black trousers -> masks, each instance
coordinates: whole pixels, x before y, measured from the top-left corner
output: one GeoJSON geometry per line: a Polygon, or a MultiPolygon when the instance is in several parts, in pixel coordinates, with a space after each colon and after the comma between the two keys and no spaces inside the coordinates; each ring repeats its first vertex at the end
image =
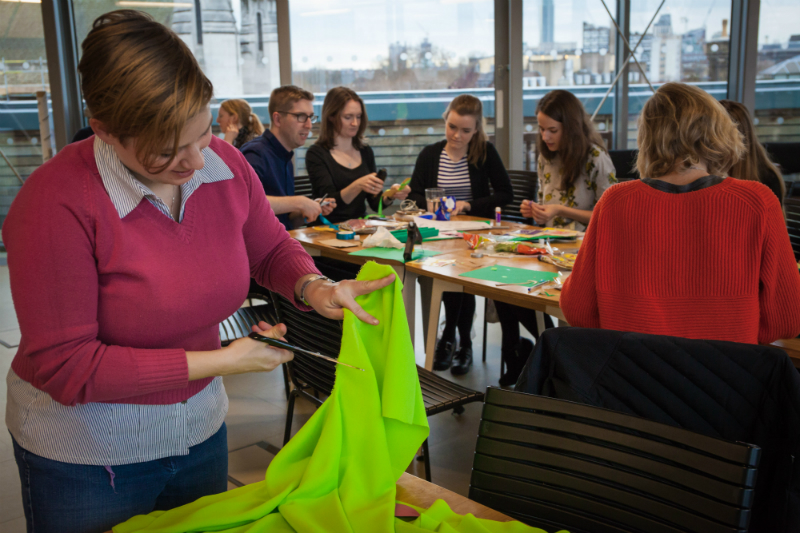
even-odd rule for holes
{"type": "MultiPolygon", "coordinates": [[[[534,310],[521,307],[506,303],[495,301],[495,304],[500,322],[502,333],[501,351],[507,354],[512,352],[520,341],[520,323],[538,340],[539,334],[535,311],[534,310]]],[[[551,315],[544,314],[545,329],[554,327],[551,315]]]]}
{"type": "Polygon", "coordinates": [[[445,326],[442,338],[443,340],[452,342],[455,338],[455,332],[457,328],[460,336],[460,346],[465,347],[471,347],[471,332],[476,305],[475,295],[451,292],[444,292],[442,299],[445,309],[445,326]]]}

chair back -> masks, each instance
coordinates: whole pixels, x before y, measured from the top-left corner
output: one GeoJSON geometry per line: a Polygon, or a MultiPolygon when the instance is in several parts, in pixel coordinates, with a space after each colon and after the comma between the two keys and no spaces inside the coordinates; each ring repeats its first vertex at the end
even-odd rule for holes
{"type": "Polygon", "coordinates": [[[800,151],[800,142],[768,142],[763,144],[771,160],[780,167],[782,174],[791,174],[800,173],[800,157],[797,156],[800,151]]]}
{"type": "Polygon", "coordinates": [[[615,168],[617,178],[619,182],[623,182],[638,179],[639,175],[636,170],[635,163],[638,150],[611,150],[609,153],[610,158],[615,168]]]}
{"type": "Polygon", "coordinates": [[[787,190],[787,195],[784,201],[784,207],[787,229],[796,260],[800,261],[800,196],[790,196],[787,190]]]}
{"type": "MultiPolygon", "coordinates": [[[[270,292],[277,314],[278,322],[286,325],[287,329],[286,339],[290,344],[334,358],[338,358],[341,346],[342,330],[342,322],[326,318],[314,311],[305,312],[298,309],[281,294],[270,292]]],[[[327,395],[331,393],[335,379],[335,364],[326,360],[295,351],[293,360],[288,363],[290,377],[295,386],[301,389],[312,388],[327,395]]]]}
{"type": "Polygon", "coordinates": [[[312,187],[309,176],[305,175],[306,176],[295,176],[294,178],[295,196],[304,196],[312,199],[312,187]]]}
{"type": "Polygon", "coordinates": [[[265,304],[254,305],[240,308],[226,320],[220,323],[219,330],[222,346],[227,346],[235,340],[246,336],[252,331],[252,327],[263,321],[273,325],[277,322],[275,311],[269,291],[259,285],[251,278],[247,299],[264,300],[265,304]]]}
{"type": "Polygon", "coordinates": [[[567,529],[572,533],[679,532],[727,533],[747,531],[761,449],[752,445],[721,440],[640,418],[586,405],[489,387],[487,391],[473,465],[469,498],[528,524],[550,530],[567,529]]]}
{"type": "Polygon", "coordinates": [[[513,202],[503,207],[502,212],[502,219],[527,224],[533,223],[530,218],[523,217],[520,211],[520,207],[523,200],[531,200],[538,201],[538,180],[537,173],[533,171],[509,170],[508,172],[511,183],[514,196],[513,202]]]}

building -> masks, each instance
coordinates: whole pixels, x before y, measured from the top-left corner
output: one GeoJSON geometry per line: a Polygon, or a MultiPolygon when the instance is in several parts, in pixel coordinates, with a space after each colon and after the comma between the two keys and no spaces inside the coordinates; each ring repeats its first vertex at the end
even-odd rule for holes
{"type": "Polygon", "coordinates": [[[543,43],[554,43],[554,0],[542,0],[542,20],[541,37],[540,41],[543,43]]]}

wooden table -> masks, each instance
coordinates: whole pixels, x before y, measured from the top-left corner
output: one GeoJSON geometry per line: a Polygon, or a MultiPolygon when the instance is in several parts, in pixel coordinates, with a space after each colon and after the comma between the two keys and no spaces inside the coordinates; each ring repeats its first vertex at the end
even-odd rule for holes
{"type": "Polygon", "coordinates": [[[397,482],[397,492],[396,499],[401,502],[428,509],[437,499],[444,500],[454,512],[460,515],[472,514],[478,518],[487,519],[502,522],[512,521],[513,519],[499,512],[482,505],[465,497],[438,486],[405,472],[397,482]]]}
{"type": "MultiPolygon", "coordinates": [[[[382,259],[348,255],[353,251],[360,250],[361,246],[341,249],[320,244],[319,241],[334,238],[336,234],[317,228],[307,228],[291,231],[290,235],[299,241],[310,255],[327,257],[355,264],[363,264],[370,260],[391,265],[404,281],[404,300],[412,341],[415,337],[415,316],[416,282],[419,278],[421,287],[423,322],[423,335],[426,340],[425,351],[426,355],[425,368],[432,369],[442,296],[443,292],[459,292],[480,296],[549,314],[564,321],[559,305],[560,291],[548,290],[552,297],[528,295],[526,287],[495,287],[496,283],[461,277],[459,274],[494,264],[554,272],[558,269],[533,257],[525,257],[502,259],[487,257],[480,259],[471,258],[466,241],[459,239],[424,242],[422,249],[444,252],[436,258],[456,260],[454,264],[442,267],[432,267],[413,262],[406,264],[382,259]]],[[[774,346],[784,349],[796,366],[800,369],[800,339],[785,339],[774,342],[774,346]]],[[[579,243],[559,243],[556,247],[565,252],[575,252],[579,247],[579,243]]],[[[498,230],[488,229],[477,233],[507,233],[510,229],[498,230]]],[[[467,216],[458,216],[454,220],[486,220],[467,216]]],[[[514,229],[532,227],[503,222],[514,229]]],[[[541,320],[540,331],[545,329],[541,320]]]]}

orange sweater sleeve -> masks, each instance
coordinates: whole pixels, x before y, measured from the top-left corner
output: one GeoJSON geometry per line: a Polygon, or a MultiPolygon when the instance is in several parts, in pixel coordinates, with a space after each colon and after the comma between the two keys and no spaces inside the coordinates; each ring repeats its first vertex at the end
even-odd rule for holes
{"type": "Polygon", "coordinates": [[[765,231],[761,261],[759,296],[759,333],[758,340],[760,344],[767,344],[779,339],[796,337],[800,331],[800,277],[781,209],[776,197],[765,189],[764,193],[767,205],[765,216],[765,231]]]}
{"type": "Polygon", "coordinates": [[[572,273],[567,279],[562,290],[560,301],[560,306],[567,321],[571,326],[590,328],[600,328],[600,321],[596,285],[596,256],[597,240],[596,236],[600,226],[600,220],[603,202],[602,196],[594,209],[572,273]]]}

